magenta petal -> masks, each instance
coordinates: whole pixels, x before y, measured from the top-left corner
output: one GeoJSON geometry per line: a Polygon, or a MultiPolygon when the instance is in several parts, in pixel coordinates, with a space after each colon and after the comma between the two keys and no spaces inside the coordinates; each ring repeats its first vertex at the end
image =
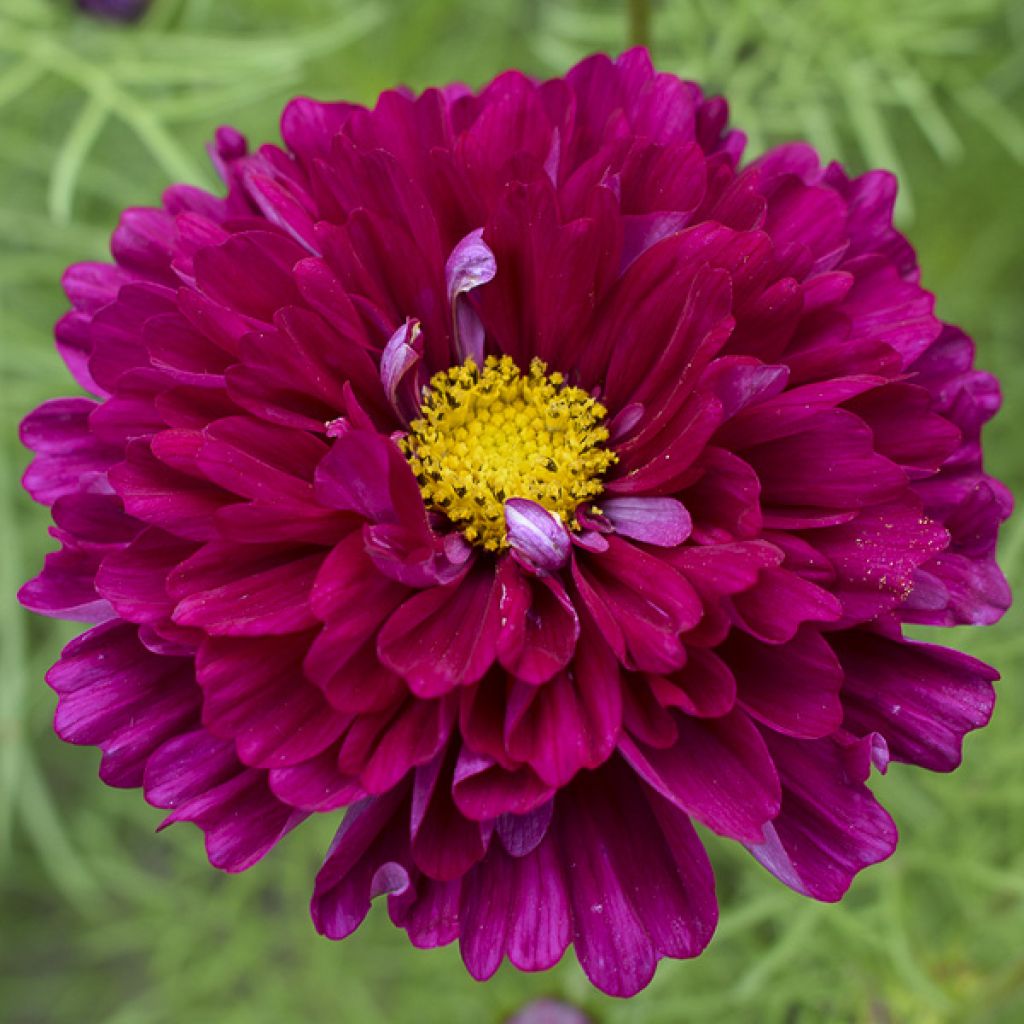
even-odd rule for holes
{"type": "Polygon", "coordinates": [[[609,441],[612,445],[628,436],[635,427],[643,421],[645,409],[641,403],[630,403],[621,408],[615,415],[608,425],[609,433],[609,441]]]}
{"type": "Polygon", "coordinates": [[[409,318],[390,338],[381,355],[380,370],[384,390],[393,408],[401,420],[407,422],[416,416],[419,406],[417,369],[423,357],[422,329],[419,321],[409,318]]]}
{"type": "Polygon", "coordinates": [[[58,551],[46,554],[43,572],[23,585],[18,594],[18,601],[28,609],[41,615],[91,623],[102,623],[116,614],[109,601],[97,591],[95,581],[99,560],[97,553],[65,546],[58,551]]]}
{"type": "MultiPolygon", "coordinates": [[[[405,929],[413,947],[430,949],[447,945],[457,938],[459,931],[459,900],[463,882],[459,879],[437,881],[414,871],[414,883],[406,887],[388,891],[388,915],[394,924],[405,929]]],[[[401,865],[388,865],[375,876],[375,883],[387,882],[393,877],[401,877],[401,865]]]]}
{"type": "Polygon", "coordinates": [[[312,918],[317,931],[331,939],[342,939],[355,930],[367,914],[373,897],[384,892],[402,892],[409,884],[408,868],[402,866],[403,859],[408,866],[408,840],[398,810],[407,797],[407,787],[402,787],[384,796],[363,801],[348,810],[316,878],[311,905],[312,918]],[[390,884],[384,886],[385,876],[390,884]]]}
{"type": "Polygon", "coordinates": [[[392,614],[381,630],[378,639],[378,651],[382,662],[406,679],[413,692],[422,697],[438,696],[457,686],[478,682],[495,659],[499,626],[498,591],[493,567],[479,562],[457,582],[426,590],[411,597],[392,614]]]}
{"type": "Polygon", "coordinates": [[[417,768],[414,775],[410,834],[412,842],[412,853],[417,867],[431,878],[440,881],[451,881],[459,878],[484,856],[487,851],[489,832],[481,823],[467,820],[460,812],[452,798],[452,763],[445,764],[443,751],[432,763],[417,768]]]}
{"type": "Polygon", "coordinates": [[[367,795],[355,779],[340,774],[335,765],[336,756],[332,748],[315,757],[291,767],[275,768],[268,772],[268,782],[272,792],[277,799],[295,808],[318,813],[329,812],[364,799],[367,795]]]}
{"type": "Polygon", "coordinates": [[[145,799],[155,807],[174,808],[203,793],[209,787],[228,780],[240,767],[230,743],[197,729],[180,735],[165,743],[147,765],[144,782],[145,799]]]}
{"type": "Polygon", "coordinates": [[[53,521],[63,535],[75,537],[79,545],[88,550],[105,551],[115,550],[127,544],[138,534],[139,524],[126,514],[117,496],[99,492],[81,492],[57,499],[53,504],[53,521]]]}
{"type": "Polygon", "coordinates": [[[602,511],[620,535],[660,547],[676,547],[690,536],[692,525],[690,515],[683,504],[674,498],[662,497],[633,497],[625,496],[603,500],[601,507],[602,511]]]}
{"type": "Polygon", "coordinates": [[[685,578],[660,557],[654,556],[611,534],[608,538],[608,550],[600,554],[575,555],[573,565],[573,579],[587,609],[594,618],[608,643],[626,668],[654,672],[670,672],[684,664],[686,654],[679,634],[697,625],[703,613],[702,604],[696,592],[685,578]]]}
{"type": "Polygon", "coordinates": [[[628,215],[623,218],[624,239],[620,271],[624,272],[636,259],[653,246],[664,239],[683,230],[690,220],[689,212],[656,211],[652,213],[628,215]]]}
{"type": "Polygon", "coordinates": [[[769,567],[762,570],[755,586],[732,597],[731,604],[740,625],[756,638],[766,643],[785,643],[792,639],[804,622],[835,622],[842,617],[842,606],[839,600],[825,589],[787,570],[769,567]]]}
{"type": "Polygon", "coordinates": [[[314,625],[316,620],[309,606],[310,592],[323,561],[322,553],[299,555],[287,550],[264,550],[213,544],[206,546],[175,569],[168,579],[168,591],[177,601],[172,620],[179,625],[199,627],[211,635],[238,636],[280,635],[297,632],[314,625]]]}
{"type": "Polygon", "coordinates": [[[677,716],[678,741],[666,750],[653,749],[624,738],[619,747],[626,759],[642,778],[665,798],[718,833],[741,841],[758,843],[763,839],[763,826],[779,812],[781,792],[773,763],[758,730],[740,710],[720,718],[706,719],[677,716]]]}
{"type": "Polygon", "coordinates": [[[276,638],[226,638],[203,641],[196,658],[197,679],[203,690],[203,724],[215,734],[233,739],[240,759],[249,766],[268,769],[299,764],[317,755],[337,739],[348,724],[348,717],[333,711],[320,692],[302,673],[302,655],[309,640],[301,635],[286,642],[276,638]]]}
{"type": "Polygon", "coordinates": [[[482,366],[484,357],[484,328],[475,312],[463,298],[468,292],[494,279],[497,272],[497,263],[493,252],[483,240],[483,228],[471,232],[458,243],[450,255],[445,268],[448,297],[454,321],[456,362],[462,362],[472,359],[478,366],[482,366]]]}
{"type": "Polygon", "coordinates": [[[213,865],[229,872],[243,871],[259,860],[289,831],[307,816],[275,799],[267,786],[265,774],[240,767],[231,745],[199,730],[168,741],[153,754],[146,766],[144,787],[147,800],[154,805],[174,809],[163,825],[179,821],[193,821],[205,832],[208,857],[213,865]]]}
{"type": "MultiPolygon", "coordinates": [[[[385,618],[408,593],[408,589],[380,574],[367,554],[362,531],[355,531],[336,544],[322,562],[311,590],[310,602],[314,615],[339,629],[339,641],[342,632],[352,640],[351,654],[368,639],[385,618]]],[[[335,644],[331,656],[340,668],[346,659],[335,644]]]]}
{"type": "Polygon", "coordinates": [[[621,700],[619,675],[610,657],[601,658],[596,651],[585,654],[582,648],[572,671],[563,671],[540,687],[517,681],[511,689],[505,723],[505,746],[510,756],[531,766],[542,780],[553,786],[564,787],[580,769],[598,767],[612,754],[621,727],[621,700]]]}
{"type": "MultiPolygon", "coordinates": [[[[409,698],[381,732],[374,737],[375,745],[372,753],[365,763],[355,767],[359,771],[359,780],[369,793],[386,793],[412,770],[433,760],[441,750],[452,732],[453,706],[450,700],[418,700],[409,698]]],[[[339,757],[339,767],[343,760],[339,757]]]]}
{"type": "Polygon", "coordinates": [[[460,952],[470,974],[479,981],[488,978],[496,971],[505,955],[519,969],[528,971],[547,970],[559,961],[570,941],[571,917],[566,881],[556,844],[549,838],[528,853],[515,858],[494,846],[484,860],[464,880],[460,908],[460,952]]]}
{"type": "Polygon", "coordinates": [[[62,495],[100,486],[107,471],[118,458],[117,449],[101,441],[89,432],[88,418],[99,406],[93,401],[84,398],[52,399],[31,412],[20,425],[22,444],[38,454],[26,471],[23,483],[35,501],[49,505],[62,495]]]}
{"type": "Polygon", "coordinates": [[[491,822],[505,815],[525,815],[550,802],[554,795],[554,788],[546,783],[529,767],[522,767],[511,770],[504,768],[489,757],[477,754],[463,746],[456,763],[452,788],[454,802],[460,813],[471,821],[491,822]]]}
{"type": "Polygon", "coordinates": [[[70,643],[47,675],[47,681],[59,696],[54,726],[61,738],[70,743],[97,745],[104,752],[99,775],[112,786],[140,786],[149,755],[164,742],[192,726],[197,717],[200,693],[195,684],[194,668],[186,658],[162,657],[148,652],[139,642],[137,628],[124,623],[108,623],[90,630],[70,643]]]}
{"type": "Polygon", "coordinates": [[[789,643],[765,645],[734,631],[723,654],[737,681],[739,701],[750,714],[776,731],[797,737],[812,739],[828,736],[841,724],[843,715],[840,693],[842,672],[838,659],[822,636],[810,627],[803,627],[789,643]]]}
{"type": "Polygon", "coordinates": [[[211,540],[218,534],[213,518],[233,497],[221,488],[189,472],[203,448],[202,438],[192,431],[165,431],[149,444],[138,442],[128,446],[124,460],[110,470],[110,481],[124,505],[126,512],[143,522],[184,538],[199,541],[211,540]]]}
{"type": "Polygon", "coordinates": [[[688,715],[714,718],[725,714],[733,708],[736,702],[737,685],[735,677],[724,661],[711,651],[695,648],[689,652],[687,663],[683,668],[667,677],[648,676],[652,692],[661,705],[667,708],[678,708],[688,715]]]}
{"type": "Polygon", "coordinates": [[[788,367],[758,363],[730,362],[726,359],[722,359],[713,364],[713,387],[722,403],[724,416],[728,419],[751,403],[773,396],[784,388],[789,376],[788,367]]]}
{"type": "Polygon", "coordinates": [[[549,801],[524,814],[504,814],[496,820],[496,833],[506,851],[513,857],[522,857],[532,852],[541,842],[547,833],[554,811],[554,801],[549,801]]]}
{"type": "Polygon", "coordinates": [[[499,560],[497,571],[500,594],[501,629],[497,645],[498,661],[515,677],[529,684],[542,684],[567,665],[572,657],[580,631],[577,613],[561,582],[555,576],[537,576],[523,572],[511,557],[499,560]]]}
{"type": "Polygon", "coordinates": [[[858,735],[877,732],[885,739],[891,758],[916,764],[934,771],[951,771],[960,764],[964,734],[985,725],[991,716],[995,697],[992,685],[998,674],[989,666],[963,653],[933,645],[889,638],[863,630],[833,637],[832,642],[844,668],[843,699],[846,727],[858,735]]]}
{"type": "Polygon", "coordinates": [[[125,547],[106,556],[95,573],[95,587],[114,607],[122,618],[139,623],[156,623],[169,618],[174,608],[174,601],[167,589],[167,575],[195,552],[195,545],[181,540],[157,528],[150,527],[144,530],[125,547]]]}
{"type": "Polygon", "coordinates": [[[711,938],[717,919],[713,876],[707,856],[687,817],[656,794],[647,795],[622,765],[614,765],[602,773],[582,778],[559,804],[559,836],[564,858],[574,866],[569,881],[576,953],[584,972],[596,986],[609,995],[630,996],[649,984],[660,956],[683,958],[697,956],[711,938]]]}
{"type": "Polygon", "coordinates": [[[765,737],[783,784],[783,808],[774,822],[766,826],[766,840],[749,848],[762,865],[795,891],[830,903],[842,898],[858,871],[891,855],[898,837],[894,823],[865,785],[863,776],[851,776],[842,748],[833,740],[799,741],[766,732],[765,737]]]}
{"type": "Polygon", "coordinates": [[[232,873],[246,870],[265,856],[284,836],[308,816],[307,812],[295,809],[277,800],[268,788],[265,775],[248,770],[174,810],[164,824],[190,820],[203,830],[208,858],[213,866],[232,873]]]}
{"type": "Polygon", "coordinates": [[[355,512],[375,523],[393,523],[402,521],[401,509],[410,502],[422,506],[419,489],[407,462],[392,441],[370,431],[352,429],[336,439],[328,454],[316,469],[316,493],[321,502],[337,509],[355,512]]]}
{"type": "Polygon", "coordinates": [[[559,518],[537,503],[528,499],[512,498],[505,502],[504,509],[509,543],[514,555],[521,564],[538,573],[553,573],[565,565],[571,548],[568,532],[559,518]]]}

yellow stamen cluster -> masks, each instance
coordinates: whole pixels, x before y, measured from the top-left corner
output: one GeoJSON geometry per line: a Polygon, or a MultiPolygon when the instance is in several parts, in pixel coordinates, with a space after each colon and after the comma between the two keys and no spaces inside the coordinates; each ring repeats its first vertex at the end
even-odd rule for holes
{"type": "Polygon", "coordinates": [[[547,373],[545,363],[535,358],[525,376],[510,357],[488,357],[480,370],[473,360],[434,375],[424,397],[420,417],[412,422],[409,433],[401,442],[428,505],[445,513],[463,532],[466,538],[492,552],[508,546],[504,508],[506,499],[523,498],[536,502],[576,529],[574,513],[578,505],[603,491],[600,479],[617,457],[603,446],[610,435],[602,424],[607,409],[580,388],[566,385],[561,372],[547,373]]]}

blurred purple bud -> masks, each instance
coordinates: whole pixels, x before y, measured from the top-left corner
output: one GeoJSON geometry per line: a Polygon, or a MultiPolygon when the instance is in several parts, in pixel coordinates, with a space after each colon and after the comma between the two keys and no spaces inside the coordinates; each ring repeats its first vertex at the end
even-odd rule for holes
{"type": "Polygon", "coordinates": [[[151,0],[75,0],[79,9],[94,16],[110,20],[123,21],[133,21],[139,18],[150,5],[151,0]]]}
{"type": "Polygon", "coordinates": [[[540,999],[526,1005],[513,1016],[507,1020],[506,1024],[592,1024],[592,1020],[577,1008],[565,1003],[550,999],[540,999]]]}

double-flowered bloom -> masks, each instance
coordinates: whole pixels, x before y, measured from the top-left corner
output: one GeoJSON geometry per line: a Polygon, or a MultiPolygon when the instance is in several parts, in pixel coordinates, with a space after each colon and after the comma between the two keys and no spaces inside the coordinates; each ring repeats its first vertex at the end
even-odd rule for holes
{"type": "Polygon", "coordinates": [[[989,719],[994,671],[961,653],[903,638],[904,624],[993,623],[1010,601],[993,549],[1010,497],[981,467],[980,428],[1000,404],[993,378],[974,369],[971,340],[935,317],[908,242],[891,226],[895,181],[883,171],[852,178],[804,145],[785,145],[741,167],[742,135],[726,128],[726,106],[632,52],[613,62],[599,56],[544,84],[510,72],[484,87],[384,93],[374,109],[296,99],[282,116],[283,145],[250,152],[239,134],[222,128],[212,152],[227,196],[175,185],[158,208],[127,210],[112,239],[113,264],[77,264],[64,277],[73,309],[57,325],[58,347],[87,396],[49,401],[25,419],[24,442],[36,452],[25,487],[52,510],[59,548],[21,597],[36,612],[95,623],[50,671],[62,737],[102,748],[101,777],[204,829],[210,861],[231,872],[248,868],[309,814],[347,811],[313,888],[315,927],[334,939],[353,932],[378,894],[417,947],[458,941],[470,973],[484,979],[506,958],[524,971],[550,968],[571,944],[593,983],[622,996],[648,983],[660,957],[694,957],[710,940],[717,918],[712,870],[692,822],[740,842],[780,880],[815,899],[839,900],[858,870],[891,854],[897,831],[865,783],[891,759],[945,772],[958,765],[963,734],[989,719]]]}

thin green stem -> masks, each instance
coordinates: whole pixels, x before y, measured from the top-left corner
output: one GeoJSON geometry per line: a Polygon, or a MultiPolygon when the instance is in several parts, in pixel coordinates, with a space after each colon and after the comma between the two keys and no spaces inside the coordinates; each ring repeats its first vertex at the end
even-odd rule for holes
{"type": "Polygon", "coordinates": [[[628,4],[629,14],[629,37],[631,45],[649,48],[651,43],[651,13],[650,0],[629,0],[628,4]]]}

